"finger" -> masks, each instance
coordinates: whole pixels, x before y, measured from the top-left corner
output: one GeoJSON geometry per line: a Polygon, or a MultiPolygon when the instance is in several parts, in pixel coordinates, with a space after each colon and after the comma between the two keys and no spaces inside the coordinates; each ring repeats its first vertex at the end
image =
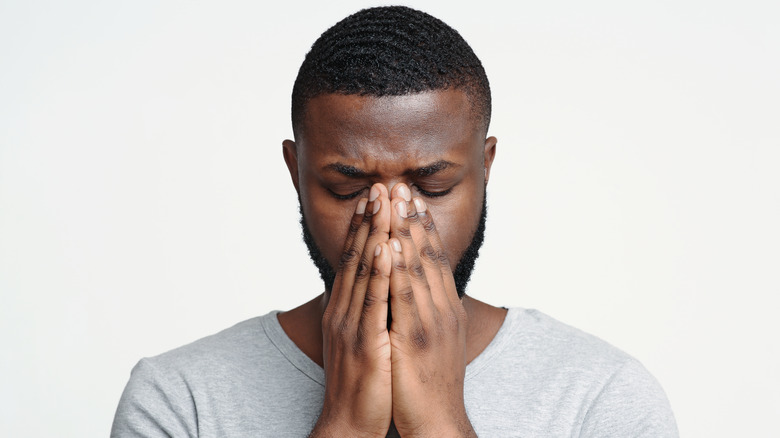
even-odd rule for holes
{"type": "Polygon", "coordinates": [[[409,205],[408,219],[412,238],[415,245],[417,255],[423,267],[429,290],[430,290],[432,301],[438,305],[444,305],[448,301],[445,281],[442,275],[442,271],[439,261],[439,253],[434,247],[422,222],[421,217],[417,210],[418,205],[426,206],[420,198],[415,198],[409,205]]]}
{"type": "Polygon", "coordinates": [[[387,331],[388,323],[388,309],[389,287],[391,272],[392,255],[390,247],[387,242],[382,242],[377,245],[373,253],[373,261],[366,293],[361,310],[361,327],[371,335],[380,334],[387,331]]]}
{"type": "Polygon", "coordinates": [[[406,262],[404,258],[402,246],[398,239],[393,237],[388,242],[391,251],[392,265],[390,277],[389,293],[390,325],[391,330],[398,333],[408,333],[415,325],[419,320],[419,316],[416,305],[416,299],[407,270],[406,262]]]}
{"type": "Polygon", "coordinates": [[[360,316],[371,270],[375,250],[378,244],[389,240],[390,206],[387,188],[382,184],[375,184],[370,190],[368,206],[365,215],[369,224],[366,239],[356,271],[351,295],[350,308],[350,313],[356,318],[360,316]]]}
{"type": "Polygon", "coordinates": [[[365,214],[369,200],[368,198],[361,198],[358,202],[354,215],[352,217],[346,238],[344,244],[344,250],[345,250],[351,247],[354,241],[358,231],[364,220],[365,214]]]}
{"type": "Polygon", "coordinates": [[[386,242],[389,238],[390,216],[390,201],[387,187],[383,184],[378,183],[373,185],[370,193],[369,200],[372,204],[371,215],[371,221],[367,240],[364,253],[370,256],[374,251],[377,244],[381,242],[386,242]]]}
{"type": "Polygon", "coordinates": [[[419,223],[424,231],[431,246],[437,253],[436,263],[443,268],[451,269],[450,264],[445,252],[433,218],[428,209],[426,204],[423,199],[419,197],[415,197],[413,200],[419,223]]]}
{"type": "Polygon", "coordinates": [[[336,278],[330,294],[328,307],[332,307],[335,310],[342,312],[346,311],[351,300],[351,292],[354,282],[354,275],[361,257],[366,236],[368,232],[368,222],[365,214],[368,209],[368,199],[362,198],[358,203],[354,214],[350,222],[348,231],[343,250],[339,259],[336,278]]]}
{"type": "MultiPolygon", "coordinates": [[[[421,230],[426,236],[426,240],[428,246],[420,250],[420,255],[425,264],[429,264],[435,267],[440,273],[440,277],[448,299],[457,301],[459,300],[451,266],[436,228],[433,218],[428,209],[426,204],[422,198],[415,197],[412,202],[415,207],[417,220],[421,230]]],[[[433,297],[435,302],[437,297],[433,297]]]]}
{"type": "Polygon", "coordinates": [[[411,202],[411,192],[406,184],[400,183],[393,186],[393,189],[391,195],[391,199],[393,200],[401,198],[407,202],[411,202]]]}
{"type": "MultiPolygon", "coordinates": [[[[411,220],[417,220],[409,215],[409,204],[402,198],[396,198],[392,200],[393,213],[391,216],[391,236],[398,240],[402,248],[402,252],[408,277],[415,295],[415,300],[420,312],[429,312],[433,303],[431,299],[430,287],[426,275],[425,269],[418,255],[418,249],[412,236],[411,220]]],[[[436,275],[440,275],[437,271],[436,275]]]]}

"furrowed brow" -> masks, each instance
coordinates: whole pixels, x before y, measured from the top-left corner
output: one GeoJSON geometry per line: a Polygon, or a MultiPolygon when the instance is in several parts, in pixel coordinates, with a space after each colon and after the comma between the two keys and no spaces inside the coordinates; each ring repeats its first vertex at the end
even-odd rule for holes
{"type": "MultiPolygon", "coordinates": [[[[405,170],[404,174],[408,176],[425,177],[430,176],[445,169],[460,166],[456,164],[445,160],[442,160],[417,168],[405,170]]],[[[352,178],[368,178],[378,176],[374,173],[370,173],[353,166],[341,163],[332,163],[323,167],[323,170],[340,173],[339,174],[352,178]]]]}
{"type": "Polygon", "coordinates": [[[356,167],[348,165],[341,163],[332,163],[323,167],[323,170],[328,170],[337,172],[345,176],[352,178],[363,178],[373,176],[373,174],[370,174],[356,167]]]}

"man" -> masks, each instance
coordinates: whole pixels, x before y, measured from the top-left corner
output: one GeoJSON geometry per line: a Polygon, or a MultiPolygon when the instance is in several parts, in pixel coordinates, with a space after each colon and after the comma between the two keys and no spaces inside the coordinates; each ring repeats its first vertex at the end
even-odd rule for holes
{"type": "Polygon", "coordinates": [[[325,283],[325,293],[291,311],[255,318],[171,352],[139,362],[122,397],[112,430],[112,436],[311,436],[315,437],[388,436],[677,436],[676,426],[663,390],[637,361],[599,340],[534,311],[493,307],[464,294],[483,237],[486,213],[485,193],[496,148],[496,138],[487,136],[490,114],[490,88],[480,61],[456,31],[428,14],[402,7],[365,9],[339,22],[316,41],[302,65],[293,90],[292,117],[295,140],[283,142],[283,154],[300,201],[304,239],[325,283]]]}

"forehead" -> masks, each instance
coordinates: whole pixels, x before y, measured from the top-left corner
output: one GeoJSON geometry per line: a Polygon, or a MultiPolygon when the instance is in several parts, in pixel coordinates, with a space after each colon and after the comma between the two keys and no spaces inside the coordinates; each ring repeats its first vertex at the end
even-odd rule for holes
{"type": "Polygon", "coordinates": [[[468,151],[482,143],[480,124],[473,112],[473,106],[465,92],[458,90],[440,90],[400,96],[370,96],[331,94],[320,95],[309,100],[297,142],[306,155],[362,161],[367,159],[382,160],[428,160],[455,153],[468,151]]]}

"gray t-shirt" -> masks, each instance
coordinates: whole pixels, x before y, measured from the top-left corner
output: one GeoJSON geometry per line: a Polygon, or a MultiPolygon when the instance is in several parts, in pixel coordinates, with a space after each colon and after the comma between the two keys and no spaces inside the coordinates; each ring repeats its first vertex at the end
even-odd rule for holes
{"type": "MultiPolygon", "coordinates": [[[[467,366],[464,391],[467,414],[478,435],[485,437],[677,437],[678,432],[668,401],[661,387],[639,362],[601,340],[557,321],[539,311],[512,308],[497,334],[482,353],[467,366]]],[[[277,311],[240,323],[224,331],[155,357],[142,359],[133,370],[116,412],[111,437],[306,437],[316,422],[322,406],[324,391],[324,371],[301,351],[284,332],[277,319],[277,311]]]]}

